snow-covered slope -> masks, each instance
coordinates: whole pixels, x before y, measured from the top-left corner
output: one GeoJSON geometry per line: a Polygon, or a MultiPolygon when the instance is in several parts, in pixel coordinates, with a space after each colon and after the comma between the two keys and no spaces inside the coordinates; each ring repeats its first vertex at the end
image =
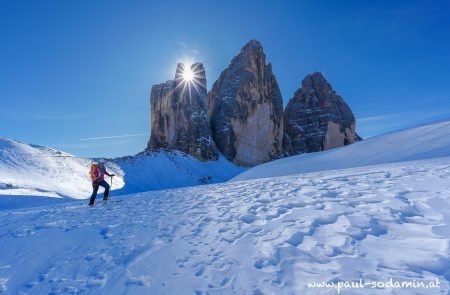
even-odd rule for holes
{"type": "Polygon", "coordinates": [[[308,172],[321,171],[380,164],[423,159],[439,157],[450,156],[450,120],[431,124],[400,131],[372,138],[350,145],[343,147],[322,152],[306,154],[282,159],[257,166],[246,171],[233,178],[232,181],[246,180],[251,179],[289,175],[308,172]]]}
{"type": "Polygon", "coordinates": [[[338,282],[363,280],[366,285],[356,289],[340,290],[342,294],[448,294],[450,278],[450,157],[307,174],[194,187],[117,197],[108,204],[87,208],[85,202],[56,205],[52,207],[0,212],[0,292],[15,294],[242,294],[336,294],[338,282]],[[429,283],[438,280],[439,288],[423,288],[383,289],[390,280],[400,283],[429,283]],[[308,283],[330,283],[329,288],[311,288],[308,283]]]}
{"type": "MultiPolygon", "coordinates": [[[[40,196],[61,198],[68,197],[77,199],[86,198],[90,195],[92,189],[89,178],[89,169],[91,161],[87,159],[78,158],[72,155],[49,148],[39,146],[31,145],[8,139],[0,138],[0,196],[40,196]]],[[[120,188],[123,184],[120,171],[117,166],[109,163],[108,168],[118,174],[114,188],[120,188]]]]}
{"type": "Polygon", "coordinates": [[[245,168],[239,167],[228,161],[222,156],[216,161],[210,161],[202,162],[188,155],[178,152],[156,152],[144,153],[131,157],[123,158],[112,160],[123,171],[125,186],[114,193],[122,194],[181,187],[222,182],[226,181],[245,170],[245,168]]]}
{"type": "MultiPolygon", "coordinates": [[[[69,154],[45,147],[35,146],[4,138],[0,138],[0,208],[20,207],[20,204],[9,206],[16,201],[10,196],[22,196],[24,204],[37,203],[29,196],[43,196],[47,197],[84,199],[90,196],[92,189],[88,173],[91,160],[79,158],[69,154]]],[[[114,195],[161,189],[173,188],[226,181],[245,170],[227,161],[222,157],[217,161],[201,162],[194,158],[178,152],[156,152],[105,161],[107,169],[116,174],[113,183],[114,195]]]]}

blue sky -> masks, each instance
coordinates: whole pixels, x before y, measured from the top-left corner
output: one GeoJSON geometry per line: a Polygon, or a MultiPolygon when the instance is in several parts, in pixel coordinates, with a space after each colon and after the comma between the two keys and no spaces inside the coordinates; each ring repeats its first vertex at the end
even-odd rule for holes
{"type": "Polygon", "coordinates": [[[357,119],[357,129],[364,138],[450,116],[450,23],[448,19],[450,1],[110,1],[83,0],[75,1],[5,1],[0,1],[0,136],[52,147],[85,157],[132,155],[144,149],[148,140],[150,125],[149,94],[152,85],[172,78],[178,61],[197,60],[205,64],[209,88],[247,40],[256,39],[262,43],[268,62],[272,63],[286,104],[300,84],[304,76],[320,70],[352,109],[357,119]]]}

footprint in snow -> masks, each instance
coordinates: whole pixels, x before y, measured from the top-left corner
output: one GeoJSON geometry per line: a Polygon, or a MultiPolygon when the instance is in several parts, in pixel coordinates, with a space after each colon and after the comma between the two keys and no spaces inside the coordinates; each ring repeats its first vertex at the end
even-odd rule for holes
{"type": "Polygon", "coordinates": [[[253,223],[256,219],[256,216],[252,214],[248,214],[243,216],[242,215],[241,220],[244,222],[248,224],[249,224],[253,223]]]}
{"type": "Polygon", "coordinates": [[[105,227],[107,228],[102,228],[100,231],[100,235],[103,236],[104,239],[108,239],[113,236],[109,231],[109,228],[105,227]]]}

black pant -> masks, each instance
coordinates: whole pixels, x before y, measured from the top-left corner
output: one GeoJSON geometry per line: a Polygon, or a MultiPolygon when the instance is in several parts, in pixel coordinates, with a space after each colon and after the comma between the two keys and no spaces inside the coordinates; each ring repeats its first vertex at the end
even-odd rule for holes
{"type": "Polygon", "coordinates": [[[93,192],[90,198],[89,205],[93,205],[95,201],[99,187],[100,186],[102,186],[105,190],[103,200],[108,200],[108,199],[110,188],[109,184],[104,180],[100,181],[94,181],[92,184],[93,188],[93,192]]]}

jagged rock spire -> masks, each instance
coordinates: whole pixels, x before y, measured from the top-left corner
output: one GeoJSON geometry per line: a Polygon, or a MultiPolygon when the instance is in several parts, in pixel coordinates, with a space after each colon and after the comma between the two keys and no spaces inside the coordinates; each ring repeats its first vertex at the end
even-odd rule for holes
{"type": "Polygon", "coordinates": [[[271,160],[280,156],[282,151],[282,98],[271,64],[266,65],[265,55],[261,45],[257,40],[252,40],[243,47],[238,55],[233,58],[228,68],[223,71],[218,79],[214,84],[209,94],[208,112],[210,117],[213,136],[218,148],[227,159],[239,165],[250,166],[262,163],[271,160]]]}
{"type": "Polygon", "coordinates": [[[216,160],[218,156],[215,143],[213,141],[207,115],[207,95],[205,70],[203,64],[197,63],[190,65],[178,63],[174,79],[161,84],[157,84],[152,87],[150,99],[151,109],[151,136],[148,145],[148,150],[158,150],[160,149],[181,151],[191,155],[201,160],[216,160]],[[192,71],[193,79],[189,81],[185,80],[184,71],[192,71]]]}
{"type": "Polygon", "coordinates": [[[316,72],[305,77],[302,82],[301,88],[296,91],[293,98],[289,100],[284,113],[284,128],[283,149],[289,155],[293,155],[310,152],[315,152],[334,148],[350,144],[360,139],[355,130],[356,121],[352,112],[341,96],[338,96],[321,72],[316,72]]]}

